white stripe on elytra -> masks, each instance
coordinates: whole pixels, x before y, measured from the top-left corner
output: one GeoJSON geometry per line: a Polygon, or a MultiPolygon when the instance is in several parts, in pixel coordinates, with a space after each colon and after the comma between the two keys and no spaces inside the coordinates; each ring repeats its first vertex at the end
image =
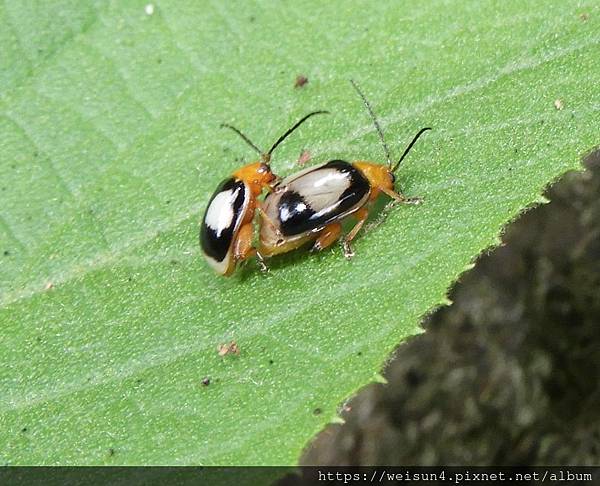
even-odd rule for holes
{"type": "Polygon", "coordinates": [[[216,232],[216,238],[219,238],[224,230],[228,229],[235,223],[234,218],[234,203],[241,188],[239,187],[234,190],[223,191],[216,195],[207,210],[205,221],[206,225],[216,232]]]}
{"type": "Polygon", "coordinates": [[[301,195],[303,199],[310,207],[313,211],[318,212],[325,208],[335,206],[341,196],[351,186],[351,175],[347,172],[342,172],[336,169],[323,169],[310,172],[299,178],[289,184],[289,189],[294,191],[301,195]]]}

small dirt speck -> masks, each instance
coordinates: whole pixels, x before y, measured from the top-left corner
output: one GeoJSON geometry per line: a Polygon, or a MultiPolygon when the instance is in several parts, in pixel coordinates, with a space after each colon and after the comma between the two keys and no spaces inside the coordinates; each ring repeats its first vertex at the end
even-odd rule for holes
{"type": "Polygon", "coordinates": [[[210,381],[210,377],[206,377],[202,379],[201,383],[203,386],[207,386],[210,385],[211,379],[210,381]]]}
{"type": "Polygon", "coordinates": [[[270,365],[274,364],[274,360],[273,359],[269,359],[269,363],[270,365]]]}
{"type": "Polygon", "coordinates": [[[307,84],[309,80],[308,79],[306,76],[302,75],[298,75],[296,78],[294,86],[296,88],[301,88],[307,84]]]}
{"type": "Polygon", "coordinates": [[[109,448],[108,453],[109,456],[111,457],[115,455],[115,451],[114,448],[109,448]]]}
{"type": "Polygon", "coordinates": [[[52,282],[48,282],[48,284],[47,282],[44,288],[44,290],[50,290],[54,288],[54,284],[52,282]]]}
{"type": "Polygon", "coordinates": [[[313,415],[320,415],[322,413],[322,409],[320,408],[315,408],[313,411],[313,415]]]}
{"type": "Polygon", "coordinates": [[[5,256],[9,256],[10,254],[9,250],[4,250],[3,255],[5,256]]]}
{"type": "Polygon", "coordinates": [[[22,433],[26,433],[28,430],[28,428],[27,427],[23,427],[21,430],[22,433]]]}
{"type": "Polygon", "coordinates": [[[302,166],[311,160],[311,153],[307,150],[303,150],[300,155],[297,161],[298,165],[302,166]]]}
{"type": "Polygon", "coordinates": [[[585,12],[579,14],[579,19],[584,22],[586,22],[589,18],[589,14],[585,12]]]}
{"type": "Polygon", "coordinates": [[[562,100],[561,99],[557,99],[554,101],[554,105],[557,110],[561,110],[564,108],[564,104],[562,100]]]}
{"type": "Polygon", "coordinates": [[[240,355],[240,350],[236,342],[234,341],[229,342],[231,343],[225,344],[220,344],[217,349],[219,357],[220,356],[224,356],[230,354],[240,355]]]}

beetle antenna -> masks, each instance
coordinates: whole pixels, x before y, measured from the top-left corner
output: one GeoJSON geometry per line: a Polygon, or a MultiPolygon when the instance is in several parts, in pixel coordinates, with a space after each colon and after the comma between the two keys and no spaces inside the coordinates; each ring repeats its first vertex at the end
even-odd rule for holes
{"type": "Polygon", "coordinates": [[[308,114],[302,118],[297,122],[290,128],[277,140],[266,154],[263,154],[263,158],[269,160],[272,153],[278,145],[282,142],[294,131],[309,118],[315,115],[320,114],[329,114],[329,112],[321,110],[322,111],[315,111],[308,114]]]}
{"type": "Polygon", "coordinates": [[[354,80],[350,79],[352,85],[361,98],[369,113],[373,121],[377,131],[385,152],[386,158],[387,156],[388,165],[391,169],[392,164],[389,149],[385,141],[382,129],[374,113],[370,104],[354,80]]]}
{"type": "Polygon", "coordinates": [[[423,128],[418,132],[410,143],[407,147],[402,155],[398,161],[391,170],[391,172],[393,172],[398,168],[402,161],[412,148],[413,146],[422,134],[426,131],[431,130],[430,126],[425,128],[423,128]]]}
{"type": "Polygon", "coordinates": [[[256,151],[260,154],[264,154],[264,152],[257,147],[251,140],[238,129],[231,125],[222,123],[220,126],[222,128],[228,128],[232,130],[236,133],[249,145],[256,151]]]}

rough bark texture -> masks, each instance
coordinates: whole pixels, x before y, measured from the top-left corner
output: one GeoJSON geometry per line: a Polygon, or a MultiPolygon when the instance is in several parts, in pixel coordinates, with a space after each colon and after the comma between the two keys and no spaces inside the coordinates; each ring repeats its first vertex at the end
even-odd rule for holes
{"type": "Polygon", "coordinates": [[[331,426],[320,435],[301,460],[304,464],[355,465],[399,464],[430,465],[600,464],[600,151],[587,158],[588,171],[568,175],[548,192],[551,203],[530,211],[506,229],[503,246],[480,258],[474,270],[466,274],[450,294],[455,304],[437,311],[423,324],[428,331],[399,347],[385,374],[390,384],[368,386],[350,404],[351,410],[344,413],[345,426],[331,426]]]}

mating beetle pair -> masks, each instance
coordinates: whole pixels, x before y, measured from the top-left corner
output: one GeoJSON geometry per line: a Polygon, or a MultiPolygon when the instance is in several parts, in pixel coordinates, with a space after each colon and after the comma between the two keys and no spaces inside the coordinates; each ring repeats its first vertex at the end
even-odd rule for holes
{"type": "Polygon", "coordinates": [[[219,185],[208,205],[200,230],[200,243],[207,262],[219,274],[228,275],[232,274],[238,262],[256,255],[260,264],[264,267],[263,258],[290,251],[312,241],[314,250],[322,250],[340,239],[342,231],[341,222],[350,216],[356,217],[357,223],[343,239],[344,255],[349,258],[353,255],[350,244],[364,224],[368,217],[368,205],[382,193],[401,203],[417,203],[419,199],[409,199],[394,189],[395,178],[394,173],[419,137],[430,128],[423,128],[418,132],[397,162],[393,164],[379,124],[368,101],[355,83],[351,81],[353,86],[361,97],[374,123],[382,143],[387,159],[387,165],[364,161],[349,162],[341,160],[332,160],[322,165],[304,170],[281,181],[272,173],[269,165],[272,152],[283,140],[311,116],[328,112],[320,111],[312,112],[301,119],[278,139],[268,152],[262,152],[240,131],[229,125],[221,125],[235,131],[261,155],[261,161],[242,167],[219,185]],[[253,227],[252,221],[257,210],[261,219],[258,250],[252,246],[253,227]],[[267,188],[268,194],[262,203],[256,198],[267,188]]]}

